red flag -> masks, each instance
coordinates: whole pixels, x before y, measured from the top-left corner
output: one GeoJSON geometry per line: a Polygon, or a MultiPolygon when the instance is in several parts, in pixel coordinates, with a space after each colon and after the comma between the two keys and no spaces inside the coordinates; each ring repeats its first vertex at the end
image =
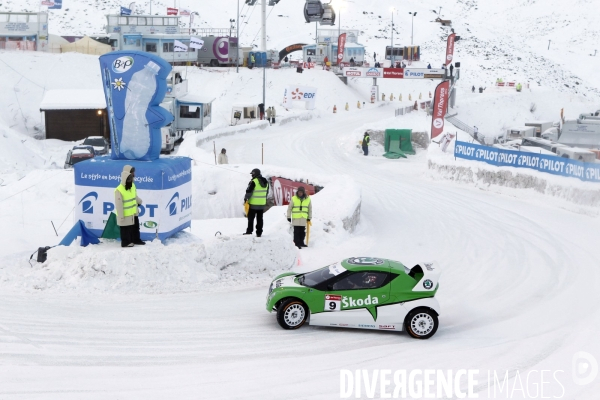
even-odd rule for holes
{"type": "Polygon", "coordinates": [[[432,115],[431,135],[431,139],[436,137],[443,132],[444,125],[444,118],[447,110],[447,106],[449,94],[449,81],[443,81],[436,87],[434,97],[432,115]]]}
{"type": "Polygon", "coordinates": [[[177,15],[178,13],[178,9],[176,8],[169,8],[168,6],[167,11],[167,15],[177,15]]]}
{"type": "Polygon", "coordinates": [[[447,49],[446,54],[445,65],[447,65],[451,63],[453,59],[454,48],[455,44],[455,33],[453,33],[447,37],[447,49]]]}
{"type": "Polygon", "coordinates": [[[346,33],[339,35],[338,42],[338,46],[337,63],[339,64],[343,59],[343,55],[345,47],[346,39],[346,33]]]}

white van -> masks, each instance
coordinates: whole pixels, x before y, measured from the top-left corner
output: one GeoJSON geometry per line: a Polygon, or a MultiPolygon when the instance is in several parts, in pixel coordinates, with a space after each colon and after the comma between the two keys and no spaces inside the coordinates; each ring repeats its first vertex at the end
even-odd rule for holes
{"type": "Polygon", "coordinates": [[[169,154],[173,151],[175,144],[175,137],[171,129],[171,123],[166,126],[161,128],[161,134],[162,140],[161,153],[165,153],[169,154]]]}

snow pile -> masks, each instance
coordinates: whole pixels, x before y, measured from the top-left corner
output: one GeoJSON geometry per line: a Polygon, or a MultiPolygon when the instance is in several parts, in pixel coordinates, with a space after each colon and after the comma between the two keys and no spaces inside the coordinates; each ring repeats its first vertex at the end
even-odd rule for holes
{"type": "Polygon", "coordinates": [[[32,262],[33,268],[21,257],[0,265],[0,286],[3,291],[72,291],[80,293],[99,292],[122,293],[170,293],[213,290],[225,288],[266,284],[274,275],[293,267],[296,261],[295,250],[289,237],[281,234],[260,238],[248,236],[232,237],[217,237],[205,242],[188,233],[180,233],[178,237],[167,241],[165,245],[156,240],[145,245],[122,249],[119,242],[109,241],[83,248],[75,244],[69,247],[59,246],[48,251],[48,260],[42,264],[32,262]]]}

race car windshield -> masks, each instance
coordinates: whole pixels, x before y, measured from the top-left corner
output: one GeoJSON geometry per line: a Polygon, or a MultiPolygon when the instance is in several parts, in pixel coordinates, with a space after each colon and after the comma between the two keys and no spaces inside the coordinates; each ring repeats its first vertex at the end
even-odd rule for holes
{"type": "Polygon", "coordinates": [[[335,263],[317,270],[304,274],[299,277],[298,281],[301,285],[309,287],[315,287],[320,284],[346,271],[339,263],[335,263]]]}

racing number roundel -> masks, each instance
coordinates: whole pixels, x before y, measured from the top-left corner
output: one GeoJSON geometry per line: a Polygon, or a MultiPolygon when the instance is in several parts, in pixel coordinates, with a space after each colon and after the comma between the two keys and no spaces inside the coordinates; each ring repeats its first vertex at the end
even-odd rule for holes
{"type": "Polygon", "coordinates": [[[341,309],[341,301],[342,295],[328,294],[325,297],[324,311],[340,311],[341,309]]]}

